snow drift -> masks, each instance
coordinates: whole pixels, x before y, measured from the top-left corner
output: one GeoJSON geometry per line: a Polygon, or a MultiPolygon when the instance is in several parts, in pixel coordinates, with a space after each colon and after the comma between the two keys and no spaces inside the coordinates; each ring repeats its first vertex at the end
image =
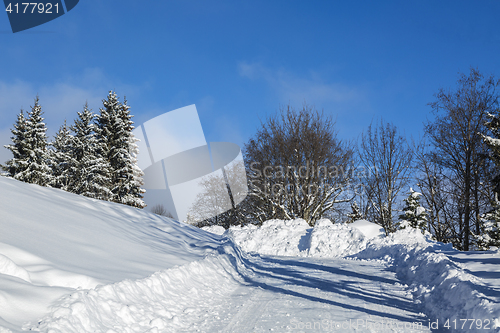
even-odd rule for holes
{"type": "Polygon", "coordinates": [[[163,332],[185,332],[198,331],[205,326],[206,314],[214,310],[217,305],[222,304],[243,280],[233,266],[234,262],[242,263],[232,245],[227,243],[219,247],[219,255],[209,255],[205,259],[169,269],[157,272],[146,278],[137,280],[126,280],[109,285],[99,286],[90,290],[77,290],[56,301],[51,308],[51,312],[35,323],[27,323],[22,327],[26,330],[49,332],[100,332],[113,333],[146,332],[154,333],[163,332]]]}
{"type": "Polygon", "coordinates": [[[345,258],[353,260],[374,260],[386,262],[402,282],[406,284],[424,313],[430,318],[434,318],[444,325],[447,320],[451,331],[462,332],[470,332],[469,326],[474,318],[488,323],[491,330],[500,326],[500,252],[494,251],[475,253],[474,259],[457,261],[460,252],[452,248],[451,244],[438,243],[430,239],[430,235],[423,235],[420,230],[409,228],[392,233],[387,238],[379,226],[364,220],[357,221],[351,224],[333,224],[327,220],[319,220],[312,229],[304,220],[298,219],[291,221],[271,220],[263,223],[261,227],[252,226],[232,227],[226,231],[215,227],[206,227],[207,230],[232,237],[239,246],[246,251],[267,255],[278,255],[312,257],[345,258]],[[474,272],[480,273],[488,269],[492,274],[487,275],[494,277],[486,280],[477,276],[474,272]],[[490,256],[496,259],[497,266],[486,267],[479,263],[483,260],[491,263],[490,256]],[[459,319],[469,319],[467,325],[461,328],[463,322],[459,319]],[[457,322],[457,328],[453,330],[453,319],[457,322]]]}
{"type": "MultiPolygon", "coordinates": [[[[256,252],[261,254],[272,255],[314,257],[337,258],[357,253],[365,248],[369,240],[382,237],[385,233],[381,227],[373,223],[361,219],[351,224],[333,224],[330,220],[324,219],[316,222],[314,228],[310,227],[306,221],[301,219],[287,221],[277,220],[270,220],[263,223],[261,227],[250,225],[242,227],[233,225],[224,235],[231,237],[245,252],[256,252]]],[[[204,229],[220,235],[224,233],[224,229],[220,227],[205,227],[204,229]]]]}
{"type": "MultiPolygon", "coordinates": [[[[447,322],[453,327],[453,321],[458,322],[457,328],[451,331],[464,332],[470,332],[476,329],[476,321],[488,322],[491,329],[500,327],[500,285],[497,280],[485,280],[475,276],[472,267],[454,261],[454,255],[460,253],[449,244],[439,243],[431,240],[429,235],[424,235],[417,229],[408,228],[396,232],[384,239],[378,239],[368,244],[364,250],[354,256],[352,258],[385,260],[396,273],[398,278],[408,285],[414,296],[415,301],[421,304],[423,310],[429,317],[438,319],[442,324],[447,322]],[[466,318],[468,322],[464,325],[466,318]]],[[[484,259],[490,253],[482,253],[484,259]]],[[[495,256],[500,259],[500,253],[496,252],[495,256]]]]}
{"type": "MultiPolygon", "coordinates": [[[[187,225],[137,209],[122,205],[90,199],[54,189],[40,187],[0,176],[0,325],[17,331],[25,322],[33,322],[49,312],[49,306],[62,297],[70,294],[74,297],[100,285],[108,285],[126,280],[143,279],[161,270],[203,259],[210,253],[217,253],[217,248],[222,245],[220,237],[187,225]]],[[[80,311],[82,306],[78,306],[71,311],[80,311]]],[[[55,317],[63,317],[61,311],[55,317]]],[[[60,332],[71,332],[65,329],[60,332]]]]}

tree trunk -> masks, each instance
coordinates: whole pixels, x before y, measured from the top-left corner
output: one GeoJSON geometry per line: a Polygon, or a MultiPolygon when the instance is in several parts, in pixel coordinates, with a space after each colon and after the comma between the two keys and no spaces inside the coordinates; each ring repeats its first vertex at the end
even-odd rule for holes
{"type": "Polygon", "coordinates": [[[465,197],[464,200],[464,218],[463,241],[463,247],[464,251],[468,251],[469,249],[470,220],[470,201],[471,179],[471,158],[470,149],[466,153],[465,177],[464,182],[465,197]]]}

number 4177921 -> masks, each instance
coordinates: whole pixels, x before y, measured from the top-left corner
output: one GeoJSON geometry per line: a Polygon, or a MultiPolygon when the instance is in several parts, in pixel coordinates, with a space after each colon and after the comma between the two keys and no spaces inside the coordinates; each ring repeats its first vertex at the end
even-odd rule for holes
{"type": "Polygon", "coordinates": [[[13,12],[16,14],[20,13],[25,14],[32,13],[47,14],[58,13],[59,8],[58,3],[53,4],[49,3],[43,4],[45,3],[16,3],[13,5],[9,3],[6,10],[9,14],[13,12]]]}

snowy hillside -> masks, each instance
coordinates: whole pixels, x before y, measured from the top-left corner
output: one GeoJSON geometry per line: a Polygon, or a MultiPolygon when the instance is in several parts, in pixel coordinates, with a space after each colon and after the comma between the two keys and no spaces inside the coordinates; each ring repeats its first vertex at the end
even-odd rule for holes
{"type": "Polygon", "coordinates": [[[92,289],[99,285],[107,285],[129,279],[140,279],[164,269],[202,259],[209,253],[214,252],[221,243],[218,237],[182,223],[175,222],[128,206],[99,201],[56,190],[20,182],[0,176],[0,326],[11,327],[20,327],[27,321],[34,322],[48,312],[48,306],[61,297],[72,293],[78,289],[92,289]]]}
{"type": "Polygon", "coordinates": [[[59,191],[0,177],[0,332],[21,332],[27,330],[64,333],[73,332],[246,332],[323,331],[354,332],[499,331],[492,322],[500,317],[500,254],[496,251],[481,253],[459,253],[448,246],[430,241],[418,231],[405,230],[384,238],[377,225],[361,220],[350,225],[335,224],[323,219],[312,229],[303,221],[268,221],[261,227],[234,227],[218,235],[126,206],[94,200],[59,191]],[[470,319],[462,331],[460,319],[470,319]]]}

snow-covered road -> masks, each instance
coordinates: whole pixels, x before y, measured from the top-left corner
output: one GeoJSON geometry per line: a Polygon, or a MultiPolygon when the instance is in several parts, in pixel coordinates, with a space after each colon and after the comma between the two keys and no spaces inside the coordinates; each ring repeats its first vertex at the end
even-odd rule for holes
{"type": "Polygon", "coordinates": [[[428,319],[420,313],[410,294],[384,262],[362,260],[266,256],[242,252],[228,239],[219,248],[218,253],[201,260],[160,272],[142,280],[129,280],[76,292],[55,303],[50,313],[33,325],[25,325],[25,329],[59,332],[151,332],[306,332],[319,331],[342,332],[428,332],[428,319]]]}
{"type": "Polygon", "coordinates": [[[428,319],[419,313],[410,295],[383,263],[356,260],[303,258],[263,257],[254,255],[248,258],[247,264],[252,273],[244,277],[244,283],[232,292],[222,313],[204,323],[200,330],[210,332],[282,332],[286,331],[379,332],[420,332],[427,331],[428,319]]]}

